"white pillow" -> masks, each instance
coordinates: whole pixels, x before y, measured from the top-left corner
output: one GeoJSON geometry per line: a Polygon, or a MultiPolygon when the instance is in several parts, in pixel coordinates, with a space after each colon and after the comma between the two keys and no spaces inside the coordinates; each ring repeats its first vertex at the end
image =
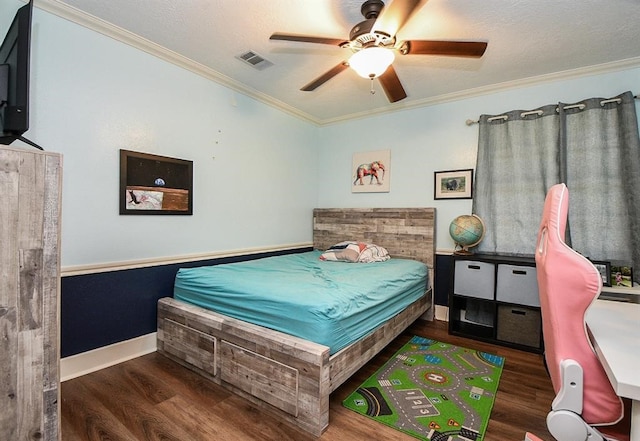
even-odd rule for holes
{"type": "Polygon", "coordinates": [[[334,245],[323,253],[320,257],[321,260],[351,262],[357,262],[360,254],[365,244],[361,244],[357,242],[345,241],[334,245]],[[361,249],[360,245],[364,245],[361,249]]]}
{"type": "Polygon", "coordinates": [[[390,257],[386,249],[377,245],[360,242],[350,241],[345,241],[334,245],[320,256],[320,260],[333,261],[338,261],[356,263],[367,263],[385,261],[389,259],[390,257]]]}

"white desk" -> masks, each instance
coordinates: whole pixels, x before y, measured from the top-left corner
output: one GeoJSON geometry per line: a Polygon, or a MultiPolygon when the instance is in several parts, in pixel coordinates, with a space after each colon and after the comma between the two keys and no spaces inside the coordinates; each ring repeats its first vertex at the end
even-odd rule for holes
{"type": "Polygon", "coordinates": [[[626,397],[632,399],[631,432],[631,441],[640,441],[640,376],[637,371],[640,364],[640,304],[597,299],[587,313],[587,324],[592,336],[592,341],[598,356],[614,389],[619,396],[626,397]]]}

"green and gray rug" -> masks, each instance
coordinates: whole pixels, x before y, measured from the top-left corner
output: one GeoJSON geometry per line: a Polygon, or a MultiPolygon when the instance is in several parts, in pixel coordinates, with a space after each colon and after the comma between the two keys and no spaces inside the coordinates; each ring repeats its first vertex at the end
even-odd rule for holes
{"type": "Polygon", "coordinates": [[[452,439],[483,440],[504,363],[503,357],[460,347],[421,337],[415,336],[355,391],[344,400],[344,406],[368,417],[420,439],[434,441],[452,439]]]}

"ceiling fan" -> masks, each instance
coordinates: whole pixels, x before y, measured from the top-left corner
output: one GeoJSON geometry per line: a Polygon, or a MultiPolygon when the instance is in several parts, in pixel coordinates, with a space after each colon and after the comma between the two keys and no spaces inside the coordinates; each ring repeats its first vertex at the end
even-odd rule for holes
{"type": "Polygon", "coordinates": [[[427,0],[393,0],[387,8],[382,0],[366,0],[361,7],[361,13],[366,19],[353,27],[349,35],[349,40],[282,33],[275,33],[270,36],[270,40],[280,40],[335,45],[346,49],[350,49],[353,53],[348,60],[343,61],[301,88],[302,91],[312,91],[349,67],[353,68],[360,76],[371,79],[378,78],[385,93],[391,103],[404,99],[407,95],[393,66],[394,52],[404,55],[432,55],[470,57],[482,57],[488,44],[480,41],[456,41],[416,40],[396,41],[396,34],[417,10],[426,4],[427,0]]]}

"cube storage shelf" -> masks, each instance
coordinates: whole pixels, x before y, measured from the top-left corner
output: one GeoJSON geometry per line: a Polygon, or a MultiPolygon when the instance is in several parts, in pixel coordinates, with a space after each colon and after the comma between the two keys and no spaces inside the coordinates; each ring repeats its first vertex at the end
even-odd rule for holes
{"type": "Polygon", "coordinates": [[[449,301],[449,333],[539,353],[543,352],[542,327],[535,262],[533,258],[481,254],[465,256],[461,255],[453,255],[452,280],[449,301]]]}

